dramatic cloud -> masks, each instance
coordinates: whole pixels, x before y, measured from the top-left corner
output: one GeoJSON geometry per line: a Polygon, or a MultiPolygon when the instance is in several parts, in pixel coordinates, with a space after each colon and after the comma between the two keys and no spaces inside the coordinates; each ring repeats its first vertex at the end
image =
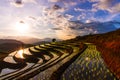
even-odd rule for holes
{"type": "MultiPolygon", "coordinates": [[[[50,28],[55,31],[57,38],[62,39],[68,39],[76,37],[78,34],[81,35],[86,35],[92,33],[97,33],[97,31],[91,28],[85,27],[83,27],[83,24],[71,23],[70,20],[76,16],[68,14],[67,13],[63,15],[63,14],[66,10],[65,8],[61,7],[60,6],[55,4],[56,5],[51,6],[50,8],[46,8],[44,12],[44,13],[47,18],[46,22],[47,21],[49,22],[54,26],[56,27],[54,28],[50,28]]],[[[92,13],[93,11],[89,9],[88,10],[82,9],[78,7],[79,8],[74,8],[73,7],[74,11],[79,12],[81,12],[77,18],[77,20],[79,20],[86,19],[87,16],[91,16],[89,18],[93,17],[92,13]]],[[[94,20],[92,20],[93,18],[91,20],[87,19],[86,21],[86,23],[90,23],[94,20]]]]}
{"type": "MultiPolygon", "coordinates": [[[[12,25],[5,25],[8,26],[13,26],[16,21],[21,23],[25,23],[24,22],[29,24],[31,29],[30,31],[32,35],[38,36],[53,37],[61,39],[68,39],[76,37],[78,35],[85,35],[91,33],[98,33],[102,25],[98,26],[100,25],[94,26],[96,25],[92,25],[92,23],[99,21],[103,22],[113,20],[115,19],[120,20],[119,18],[120,16],[118,16],[120,11],[120,5],[119,0],[10,0],[8,1],[4,0],[0,0],[0,3],[3,3],[4,5],[1,5],[0,10],[1,11],[0,14],[3,14],[0,16],[5,16],[1,18],[2,20],[0,23],[2,27],[5,24],[11,24],[12,22],[12,25]],[[5,17],[11,20],[9,21],[7,19],[4,20],[4,24],[2,22],[5,17]],[[9,1],[11,5],[7,4],[4,4],[5,2],[5,1],[9,3],[9,1]],[[14,6],[17,7],[23,7],[19,9],[18,8],[14,8],[14,6]],[[9,18],[8,16],[8,12],[11,17],[9,18]],[[114,12],[114,16],[113,14],[114,12]],[[13,18],[14,16],[14,20],[13,18]],[[9,23],[7,22],[11,22],[9,23]]],[[[112,25],[108,25],[106,26],[110,26],[112,25]]]]}
{"type": "Polygon", "coordinates": [[[55,27],[51,28],[51,29],[55,31],[56,37],[60,39],[68,39],[73,38],[77,35],[76,34],[72,29],[71,30],[69,26],[70,26],[69,20],[74,17],[75,16],[73,16],[69,14],[67,14],[63,15],[63,13],[65,10],[65,8],[59,7],[61,6],[54,4],[56,5],[54,5],[51,7],[44,10],[44,13],[47,18],[47,21],[53,25],[55,27]]]}

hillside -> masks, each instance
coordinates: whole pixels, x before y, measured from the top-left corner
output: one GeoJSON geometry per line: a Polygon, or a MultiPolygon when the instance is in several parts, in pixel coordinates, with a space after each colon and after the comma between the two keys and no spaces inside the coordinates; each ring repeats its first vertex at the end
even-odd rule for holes
{"type": "Polygon", "coordinates": [[[120,77],[120,29],[118,29],[118,30],[110,32],[103,34],[89,35],[82,37],[79,36],[74,39],[76,41],[80,41],[94,43],[96,45],[97,45],[98,50],[102,53],[102,56],[108,66],[111,70],[113,72],[115,72],[113,73],[119,77],[120,77]]]}
{"type": "Polygon", "coordinates": [[[24,43],[16,40],[10,39],[0,39],[0,52],[3,53],[1,52],[5,53],[9,53],[14,51],[20,48],[24,43]]]}

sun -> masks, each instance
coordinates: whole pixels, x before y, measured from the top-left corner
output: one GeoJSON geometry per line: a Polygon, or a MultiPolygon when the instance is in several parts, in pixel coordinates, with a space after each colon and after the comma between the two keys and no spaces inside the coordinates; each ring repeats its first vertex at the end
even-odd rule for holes
{"type": "Polygon", "coordinates": [[[18,31],[20,33],[26,33],[29,29],[29,25],[28,24],[23,22],[24,21],[19,21],[21,22],[17,22],[15,26],[16,31],[18,31]]]}

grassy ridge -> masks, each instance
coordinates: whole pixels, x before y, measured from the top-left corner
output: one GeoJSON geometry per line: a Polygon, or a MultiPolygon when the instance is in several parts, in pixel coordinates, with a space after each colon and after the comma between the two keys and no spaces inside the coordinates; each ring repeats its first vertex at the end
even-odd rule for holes
{"type": "Polygon", "coordinates": [[[120,78],[120,29],[112,32],[111,32],[103,34],[90,35],[82,37],[79,37],[81,36],[75,38],[74,41],[80,41],[93,43],[98,46],[97,47],[97,48],[102,54],[102,56],[104,60],[113,73],[119,78],[120,78]]]}

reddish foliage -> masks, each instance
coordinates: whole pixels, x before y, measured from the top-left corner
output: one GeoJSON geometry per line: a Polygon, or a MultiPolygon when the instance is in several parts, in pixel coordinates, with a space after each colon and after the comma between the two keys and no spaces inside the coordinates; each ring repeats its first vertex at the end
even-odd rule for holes
{"type": "Polygon", "coordinates": [[[120,79],[120,29],[118,30],[104,34],[89,35],[88,36],[80,37],[80,36],[75,39],[76,41],[80,41],[94,43],[97,47],[97,48],[102,54],[102,56],[105,62],[112,72],[120,79]]]}
{"type": "Polygon", "coordinates": [[[115,75],[120,78],[120,42],[110,41],[112,42],[107,42],[101,43],[97,46],[98,50],[102,53],[102,56],[108,66],[115,75]]]}

